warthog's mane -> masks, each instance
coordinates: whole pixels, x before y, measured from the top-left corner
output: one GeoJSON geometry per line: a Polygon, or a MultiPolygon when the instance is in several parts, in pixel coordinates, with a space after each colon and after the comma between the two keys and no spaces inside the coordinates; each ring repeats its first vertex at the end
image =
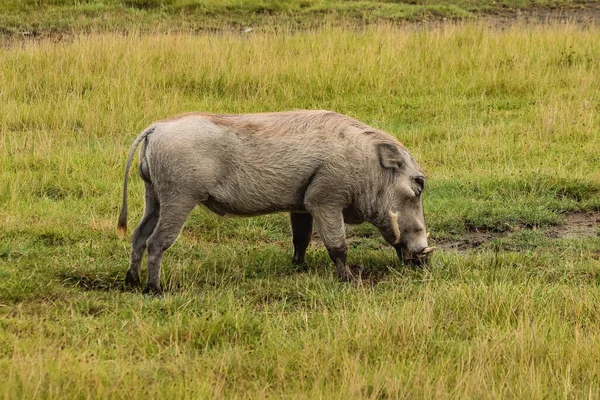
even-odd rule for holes
{"type": "Polygon", "coordinates": [[[246,114],[217,114],[198,112],[183,113],[162,121],[171,121],[183,118],[196,117],[209,120],[214,124],[233,131],[250,135],[258,133],[263,136],[275,137],[294,133],[301,134],[309,131],[318,130],[344,138],[348,135],[357,134],[363,135],[378,141],[403,145],[386,133],[363,123],[355,119],[335,112],[324,110],[302,110],[298,111],[277,112],[246,114]]]}

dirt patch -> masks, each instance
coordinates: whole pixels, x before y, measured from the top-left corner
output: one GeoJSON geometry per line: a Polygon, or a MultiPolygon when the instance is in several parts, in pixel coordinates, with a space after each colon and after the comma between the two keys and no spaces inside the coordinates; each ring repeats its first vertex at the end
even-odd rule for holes
{"type": "Polygon", "coordinates": [[[556,238],[582,238],[586,237],[597,236],[600,229],[600,212],[596,212],[594,213],[572,213],[567,215],[563,224],[549,228],[545,232],[549,237],[556,238]]]}
{"type": "Polygon", "coordinates": [[[448,250],[453,250],[459,252],[465,252],[471,249],[476,248],[489,241],[495,238],[505,236],[505,233],[499,233],[483,232],[474,230],[472,231],[468,231],[464,239],[456,240],[447,240],[438,242],[432,241],[434,246],[439,249],[448,250]]]}
{"type": "MultiPolygon", "coordinates": [[[[560,238],[572,239],[598,236],[600,229],[600,212],[579,212],[567,214],[563,223],[559,225],[537,230],[554,239],[562,239],[560,238]]],[[[459,252],[466,252],[472,249],[477,248],[493,239],[505,237],[516,232],[536,229],[529,227],[520,227],[509,231],[501,232],[492,232],[473,229],[468,231],[464,239],[456,240],[442,240],[433,244],[437,247],[446,250],[453,250],[459,252]]]]}
{"type": "Polygon", "coordinates": [[[596,25],[600,23],[600,4],[594,3],[581,4],[578,8],[560,8],[542,7],[536,8],[514,9],[509,8],[491,11],[480,14],[483,20],[491,26],[498,28],[504,28],[509,27],[517,23],[534,24],[543,24],[566,23],[580,25],[584,26],[589,25],[596,25]]]}
{"type": "MultiPolygon", "coordinates": [[[[571,6],[540,6],[521,8],[502,7],[473,11],[474,20],[482,21],[492,28],[504,29],[517,24],[528,24],[532,25],[566,23],[582,26],[600,25],[600,3],[589,1],[585,1],[571,6]]],[[[22,41],[31,41],[48,40],[56,42],[63,42],[72,40],[78,35],[94,32],[121,32],[126,36],[131,28],[125,20],[119,29],[112,28],[106,28],[101,25],[96,26],[92,20],[89,26],[82,27],[70,26],[63,27],[49,26],[22,27],[18,28],[10,28],[0,25],[0,38],[8,38],[13,39],[0,44],[1,47],[10,47],[22,41]]],[[[365,26],[383,21],[401,26],[411,26],[420,29],[429,29],[464,21],[463,17],[454,17],[450,15],[441,14],[437,15],[426,15],[419,19],[383,18],[376,20],[357,18],[346,16],[340,18],[340,23],[358,27],[365,26]]],[[[233,21],[226,23],[219,27],[211,27],[201,23],[185,21],[180,28],[182,33],[193,32],[200,34],[238,33],[244,35],[249,32],[244,29],[240,29],[240,24],[233,21]]],[[[306,31],[315,29],[326,23],[315,16],[315,18],[305,23],[299,22],[297,27],[285,27],[294,31],[306,31]]],[[[262,24],[257,22],[254,30],[259,31],[266,27],[268,32],[277,26],[278,15],[274,14],[271,18],[262,24]]],[[[173,24],[169,24],[167,31],[173,33],[173,24]]],[[[78,19],[85,20],[87,16],[81,15],[78,19]]],[[[159,33],[161,29],[147,33],[159,33]]],[[[172,21],[178,22],[175,16],[172,21]]],[[[132,30],[137,31],[137,27],[132,30]]]]}

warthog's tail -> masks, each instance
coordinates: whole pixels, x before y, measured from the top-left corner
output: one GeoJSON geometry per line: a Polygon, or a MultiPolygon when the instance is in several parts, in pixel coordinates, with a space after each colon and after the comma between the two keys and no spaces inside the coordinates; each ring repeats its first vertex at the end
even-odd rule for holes
{"type": "Polygon", "coordinates": [[[122,239],[125,237],[127,230],[127,197],[128,177],[133,157],[138,146],[146,137],[154,131],[155,127],[151,126],[145,130],[136,138],[131,147],[127,160],[124,180],[123,193],[122,206],[118,221],[117,230],[117,234],[120,239],[122,239]]]}

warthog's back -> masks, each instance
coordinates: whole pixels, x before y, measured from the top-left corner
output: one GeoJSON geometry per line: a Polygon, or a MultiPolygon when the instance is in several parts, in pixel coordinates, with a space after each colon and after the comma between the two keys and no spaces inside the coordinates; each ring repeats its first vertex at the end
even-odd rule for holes
{"type": "Polygon", "coordinates": [[[289,210],[303,211],[304,192],[321,169],[325,168],[338,178],[331,185],[341,185],[348,184],[343,180],[353,180],[367,157],[364,150],[369,135],[361,133],[372,128],[353,119],[336,113],[324,111],[300,111],[296,112],[232,115],[221,115],[196,113],[184,115],[157,123],[154,134],[150,136],[147,155],[154,182],[160,182],[161,178],[176,179],[181,187],[196,188],[194,194],[215,212],[248,215],[289,210]]]}

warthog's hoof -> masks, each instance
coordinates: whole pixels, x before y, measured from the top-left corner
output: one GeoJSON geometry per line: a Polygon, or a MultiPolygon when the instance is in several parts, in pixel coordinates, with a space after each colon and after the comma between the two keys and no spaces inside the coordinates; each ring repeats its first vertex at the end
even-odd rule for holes
{"type": "Polygon", "coordinates": [[[338,271],[337,277],[340,282],[344,282],[348,283],[349,282],[353,282],[355,279],[355,277],[351,270],[347,268],[345,271],[338,271]]]}
{"type": "Polygon", "coordinates": [[[305,261],[304,259],[300,260],[298,260],[295,256],[292,260],[292,264],[294,267],[295,271],[300,272],[307,271],[308,269],[308,265],[305,261]]]}
{"type": "Polygon", "coordinates": [[[352,264],[354,265],[350,265],[349,267],[355,279],[360,279],[362,276],[364,271],[364,267],[362,265],[356,264],[352,264]]]}
{"type": "Polygon", "coordinates": [[[159,296],[163,294],[162,288],[160,286],[152,285],[148,284],[142,293],[156,296],[159,296]]]}
{"type": "Polygon", "coordinates": [[[131,269],[128,269],[126,275],[125,280],[125,284],[132,287],[138,287],[140,284],[140,279],[139,274],[137,274],[133,273],[131,269]]]}
{"type": "Polygon", "coordinates": [[[343,271],[338,271],[338,277],[339,281],[344,282],[360,282],[361,280],[364,268],[360,265],[351,265],[343,271]]]}
{"type": "Polygon", "coordinates": [[[306,264],[304,258],[301,258],[297,256],[293,256],[292,259],[292,264],[299,266],[304,265],[306,264]]]}

